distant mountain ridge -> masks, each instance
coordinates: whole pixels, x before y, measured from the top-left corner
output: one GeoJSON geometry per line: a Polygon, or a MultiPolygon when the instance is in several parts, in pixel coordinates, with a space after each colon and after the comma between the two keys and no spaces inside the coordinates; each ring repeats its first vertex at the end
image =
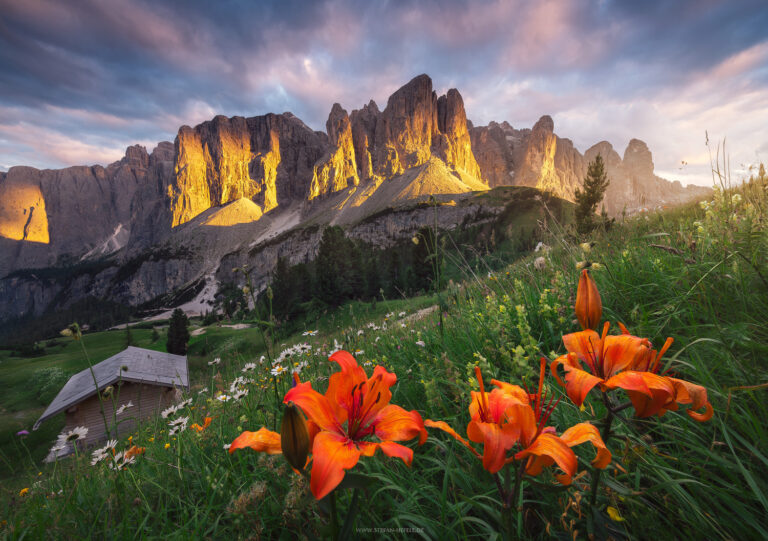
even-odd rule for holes
{"type": "MultiPolygon", "coordinates": [[[[424,201],[431,195],[463,194],[503,185],[531,186],[570,201],[581,183],[588,163],[598,152],[603,155],[611,182],[604,202],[611,215],[646,207],[677,204],[706,196],[709,189],[672,183],[655,176],[651,154],[644,142],[632,139],[622,159],[604,140],[581,155],[569,140],[556,136],[552,119],[545,115],[530,129],[514,129],[506,121],[476,128],[467,119],[461,95],[455,88],[438,97],[428,75],[419,75],[390,96],[383,111],[372,101],[349,114],[338,103],[333,105],[324,132],[314,131],[291,113],[271,114],[247,118],[218,116],[194,127],[181,126],[174,143],[162,142],[150,153],[138,144],[128,148],[123,159],[107,166],[77,166],[53,171],[14,166],[0,176],[0,252],[0,319],[42,312],[63,295],[63,287],[36,278],[34,273],[12,276],[18,269],[41,269],[108,260],[70,282],[69,300],[87,294],[136,305],[207,277],[207,281],[223,279],[219,267],[224,256],[244,249],[255,250],[262,243],[297,228],[333,223],[352,228],[367,217],[408,202],[424,201]],[[127,276],[126,263],[136,272],[127,276]],[[184,252],[185,257],[167,256],[184,252]]],[[[382,236],[389,230],[405,235],[420,225],[411,217],[408,222],[382,228],[382,236]]],[[[291,252],[295,258],[313,257],[311,245],[291,252]]],[[[264,279],[278,254],[260,267],[264,279]]],[[[367,227],[366,238],[374,241],[376,228],[367,227]]],[[[454,209],[450,215],[464,220],[454,209]]]]}

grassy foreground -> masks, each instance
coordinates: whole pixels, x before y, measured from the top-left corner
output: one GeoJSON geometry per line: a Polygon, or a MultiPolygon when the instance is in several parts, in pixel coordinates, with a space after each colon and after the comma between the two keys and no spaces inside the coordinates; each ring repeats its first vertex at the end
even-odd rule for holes
{"type": "MultiPolygon", "coordinates": [[[[291,355],[284,366],[307,362],[300,376],[322,392],[337,367],[326,358],[339,345],[354,354],[369,376],[377,364],[398,375],[391,401],[426,418],[445,421],[464,436],[471,390],[478,390],[473,367],[479,366],[484,376],[536,388],[540,356],[552,359],[565,352],[561,335],[579,330],[572,311],[580,263],[589,265],[602,297],[604,321],[622,322],[636,335],[650,338],[657,350],[669,335],[675,339],[663,362],[677,377],[706,387],[715,413],[710,421],[698,424],[681,410],[639,420],[626,408],[608,444],[613,460],[602,474],[595,507],[589,505],[595,473],[589,464],[595,452],[577,447],[579,473],[569,487],[558,485],[549,467],[538,477],[525,477],[511,527],[513,536],[527,539],[598,537],[645,539],[758,539],[768,537],[768,364],[768,287],[766,283],[766,197],[763,191],[718,192],[711,205],[642,216],[594,237],[590,250],[566,242],[558,232],[552,232],[549,249],[498,272],[469,276],[460,284],[451,283],[441,297],[444,310],[416,316],[416,306],[394,307],[383,316],[345,315],[345,325],[322,325],[317,335],[298,335],[273,344],[272,357],[296,343],[309,343],[310,351],[291,355]]],[[[193,402],[176,415],[188,416],[190,425],[211,417],[210,427],[169,435],[168,419],[157,417],[117,446],[118,452],[137,444],[146,450],[121,471],[108,468],[108,460],[91,467],[89,454],[65,460],[30,475],[22,487],[0,488],[0,538],[230,538],[313,539],[329,535],[330,500],[314,501],[305,478],[293,473],[283,458],[243,449],[230,454],[224,448],[244,430],[278,429],[282,410],[277,404],[292,384],[287,372],[273,378],[269,361],[259,363],[260,349],[213,340],[220,329],[211,329],[194,340],[191,351],[200,353],[206,338],[205,355],[194,362],[200,376],[190,394],[193,402]]],[[[503,520],[495,480],[466,448],[442,432],[430,429],[425,445],[407,444],[415,451],[411,468],[381,453],[361,459],[346,483],[357,490],[338,489],[336,500],[342,530],[355,538],[499,539],[503,520]]],[[[560,401],[547,424],[562,430],[579,422],[599,423],[606,412],[597,390],[593,390],[582,409],[575,406],[548,372],[544,387],[560,401]]]]}

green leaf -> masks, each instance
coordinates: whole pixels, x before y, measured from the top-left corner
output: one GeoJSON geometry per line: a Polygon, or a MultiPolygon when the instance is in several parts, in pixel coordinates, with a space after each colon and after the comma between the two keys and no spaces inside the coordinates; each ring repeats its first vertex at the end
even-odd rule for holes
{"type": "Polygon", "coordinates": [[[371,486],[376,480],[375,478],[367,475],[356,473],[347,473],[342,481],[338,486],[337,489],[365,489],[371,486]]]}

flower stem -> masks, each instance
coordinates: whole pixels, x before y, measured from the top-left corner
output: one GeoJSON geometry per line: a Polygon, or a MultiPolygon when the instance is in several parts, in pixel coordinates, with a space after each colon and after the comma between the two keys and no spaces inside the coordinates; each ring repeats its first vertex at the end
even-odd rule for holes
{"type": "MultiPolygon", "coordinates": [[[[606,393],[602,393],[603,401],[607,409],[606,415],[601,433],[602,440],[606,446],[611,434],[611,428],[615,416],[614,414],[615,410],[613,408],[610,400],[606,393]]],[[[600,469],[595,469],[595,470],[591,486],[590,505],[593,509],[595,507],[597,500],[597,496],[602,470],[600,469]]]]}
{"type": "Polygon", "coordinates": [[[327,496],[330,498],[329,502],[330,506],[331,524],[331,537],[333,540],[337,540],[339,536],[339,532],[337,512],[336,497],[336,491],[334,490],[327,496]]]}

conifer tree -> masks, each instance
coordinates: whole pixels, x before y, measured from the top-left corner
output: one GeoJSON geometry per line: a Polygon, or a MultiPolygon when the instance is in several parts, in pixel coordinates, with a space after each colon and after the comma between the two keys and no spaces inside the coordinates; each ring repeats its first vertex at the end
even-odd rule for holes
{"type": "MultiPolygon", "coordinates": [[[[609,182],[602,157],[599,153],[593,161],[589,163],[587,174],[583,182],[583,190],[576,188],[575,195],[576,208],[575,213],[577,232],[580,234],[588,234],[597,226],[596,211],[603,198],[609,182]]],[[[606,215],[603,219],[607,219],[606,215]]]]}
{"type": "Polygon", "coordinates": [[[169,326],[166,348],[169,353],[180,355],[186,354],[187,350],[187,346],[190,336],[188,329],[189,320],[182,310],[178,308],[173,311],[169,326]]]}

